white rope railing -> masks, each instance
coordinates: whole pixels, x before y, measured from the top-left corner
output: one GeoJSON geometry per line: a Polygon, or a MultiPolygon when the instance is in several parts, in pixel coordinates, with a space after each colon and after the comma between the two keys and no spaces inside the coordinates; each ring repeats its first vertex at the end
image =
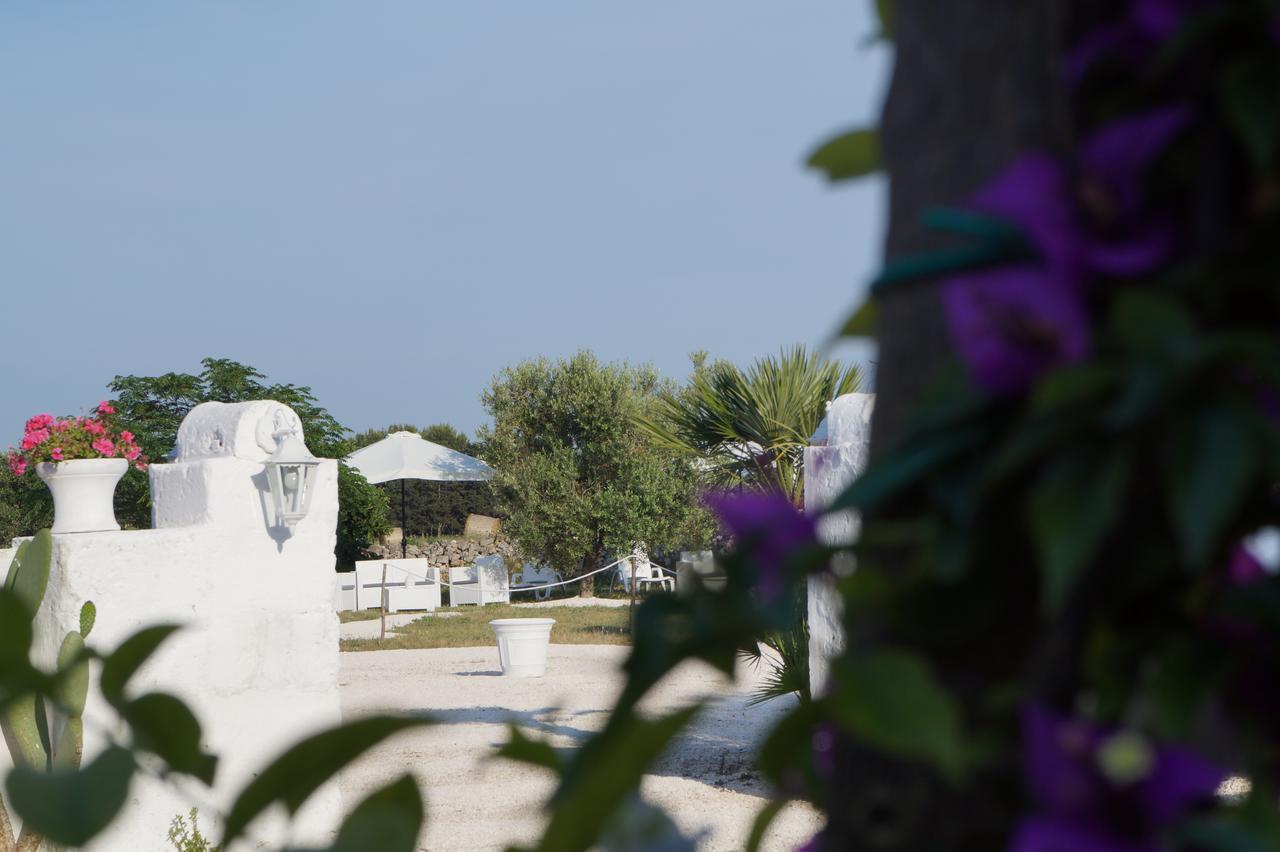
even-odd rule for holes
{"type": "MultiPolygon", "coordinates": [[[[504,587],[496,590],[512,592],[538,591],[568,585],[611,569],[619,565],[629,557],[624,557],[603,567],[567,580],[551,583],[532,585],[523,585],[519,588],[504,587]]],[[[421,575],[401,566],[397,565],[393,570],[409,576],[421,582],[440,585],[447,588],[474,587],[481,581],[478,580],[464,581],[458,584],[445,581],[436,576],[421,575]]],[[[447,566],[429,566],[439,569],[447,566]]],[[[390,561],[383,563],[389,567],[390,561]]],[[[382,586],[387,587],[384,582],[382,586]]]]}

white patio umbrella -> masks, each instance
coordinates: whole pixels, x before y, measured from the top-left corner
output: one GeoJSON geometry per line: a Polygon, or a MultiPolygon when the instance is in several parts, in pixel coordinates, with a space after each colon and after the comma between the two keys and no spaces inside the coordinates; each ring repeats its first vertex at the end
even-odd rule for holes
{"type": "Polygon", "coordinates": [[[402,556],[407,555],[407,518],[404,480],[415,479],[442,481],[478,481],[491,479],[495,470],[483,461],[424,439],[415,432],[399,431],[390,434],[385,438],[354,452],[344,460],[372,483],[381,483],[396,480],[401,480],[402,526],[402,556]]]}

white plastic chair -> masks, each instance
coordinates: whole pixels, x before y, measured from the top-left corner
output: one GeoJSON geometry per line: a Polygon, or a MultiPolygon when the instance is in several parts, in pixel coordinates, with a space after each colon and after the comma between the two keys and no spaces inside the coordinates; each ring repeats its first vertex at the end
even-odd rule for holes
{"type": "Polygon", "coordinates": [[[474,565],[457,567],[450,569],[450,602],[451,606],[464,605],[483,605],[491,603],[510,603],[509,577],[504,558],[499,555],[477,557],[474,565]]]}
{"type": "Polygon", "coordinates": [[[631,562],[635,562],[635,578],[637,585],[637,591],[642,590],[647,585],[657,585],[664,590],[675,591],[675,578],[666,575],[660,567],[650,562],[643,547],[638,546],[628,558],[624,559],[618,564],[615,574],[615,582],[621,583],[624,591],[630,594],[631,588],[631,562]]]}
{"type": "Polygon", "coordinates": [[[532,589],[534,598],[538,600],[547,600],[551,594],[551,589],[548,584],[562,582],[562,575],[548,566],[525,562],[521,571],[512,576],[511,590],[532,589]]]}

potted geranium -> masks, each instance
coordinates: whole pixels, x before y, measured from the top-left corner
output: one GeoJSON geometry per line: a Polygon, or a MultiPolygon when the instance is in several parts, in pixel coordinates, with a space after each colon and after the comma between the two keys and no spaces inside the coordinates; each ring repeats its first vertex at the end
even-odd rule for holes
{"type": "Polygon", "coordinates": [[[8,463],[12,473],[21,477],[32,468],[48,486],[53,496],[55,516],[52,533],[60,533],[120,530],[114,516],[113,495],[117,484],[131,464],[144,471],[148,463],[131,433],[117,428],[114,422],[115,408],[103,400],[90,416],[56,418],[49,414],[37,415],[27,420],[20,448],[8,451],[8,463]]]}

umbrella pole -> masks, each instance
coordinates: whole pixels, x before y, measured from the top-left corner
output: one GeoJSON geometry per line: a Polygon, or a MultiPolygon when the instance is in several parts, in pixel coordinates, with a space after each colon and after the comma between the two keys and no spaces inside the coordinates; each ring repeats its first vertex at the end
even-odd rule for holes
{"type": "Polygon", "coordinates": [[[402,526],[402,558],[407,558],[407,514],[406,491],[405,480],[401,478],[402,526]]]}

